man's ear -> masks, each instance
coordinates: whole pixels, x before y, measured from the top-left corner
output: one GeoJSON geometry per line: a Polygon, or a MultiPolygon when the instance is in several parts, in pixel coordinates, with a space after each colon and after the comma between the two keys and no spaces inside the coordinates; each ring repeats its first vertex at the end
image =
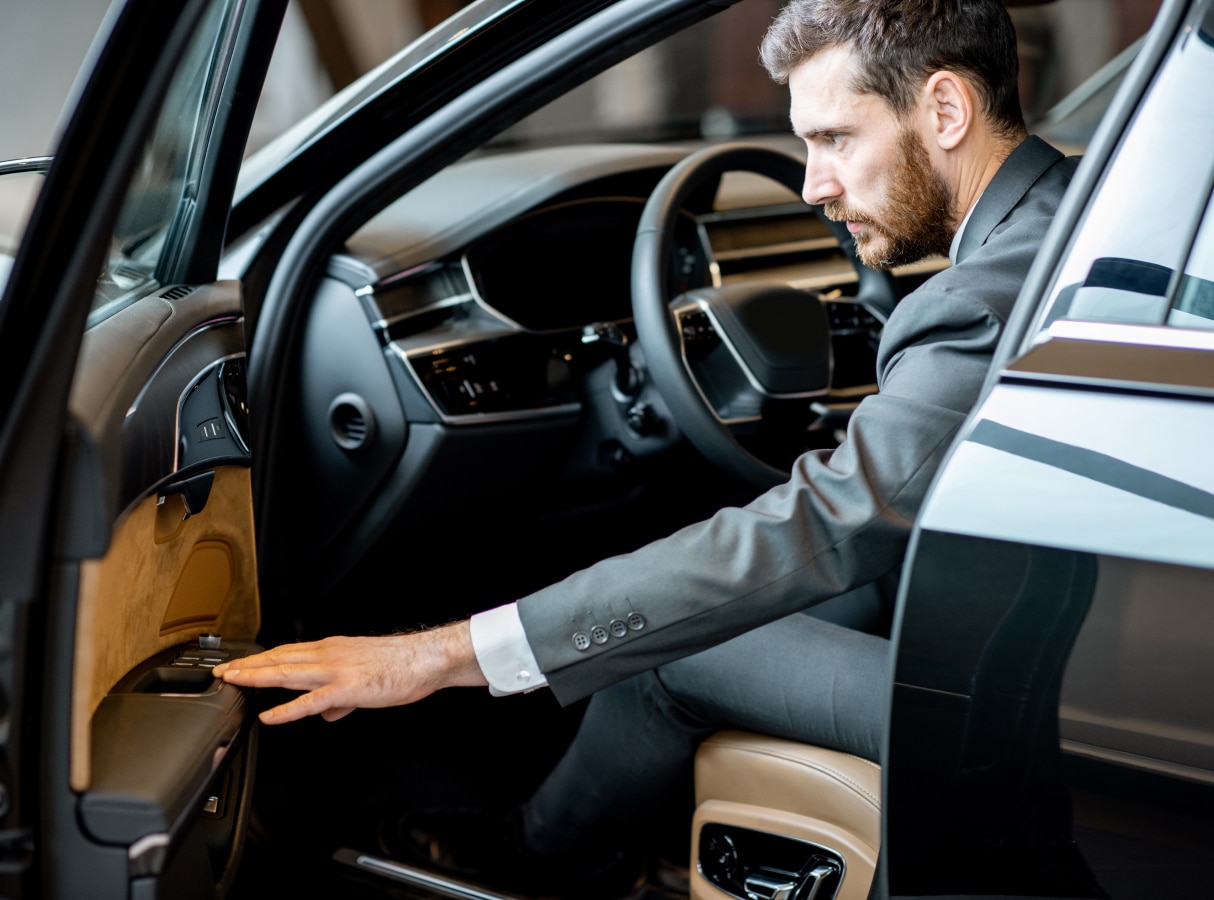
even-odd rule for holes
{"type": "Polygon", "coordinates": [[[968,84],[954,72],[944,70],[933,73],[925,83],[921,97],[929,131],[941,150],[952,150],[960,143],[974,123],[975,109],[972,94],[968,84]]]}

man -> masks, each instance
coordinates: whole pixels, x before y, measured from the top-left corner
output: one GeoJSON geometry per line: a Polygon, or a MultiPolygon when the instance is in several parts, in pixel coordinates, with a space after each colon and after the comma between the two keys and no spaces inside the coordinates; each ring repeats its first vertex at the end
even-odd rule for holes
{"type": "Polygon", "coordinates": [[[890,678],[889,641],[800,614],[806,608],[896,570],[928,483],[975,400],[1007,316],[1075,165],[1026,133],[1018,101],[1015,35],[1000,0],[794,0],[777,18],[763,42],[763,60],[773,77],[790,85],[792,125],[808,149],[803,197],[846,225],[865,264],[885,268],[948,252],[956,263],[904,299],[888,320],[878,356],[879,393],[860,404],[837,451],[808,453],[797,461],[790,480],[741,509],[730,509],[631,554],[606,560],[532,596],[460,623],[417,634],[346,638],[283,647],[215,669],[218,676],[239,685],[288,687],[306,693],[261,715],[271,725],[316,713],[331,721],[354,709],[409,703],[445,686],[489,684],[501,694],[547,685],[563,704],[593,694],[581,730],[565,757],[525,807],[521,823],[526,852],[553,860],[603,831],[623,828],[644,815],[686,773],[699,740],[721,727],[745,728],[878,758],[890,678]]]}

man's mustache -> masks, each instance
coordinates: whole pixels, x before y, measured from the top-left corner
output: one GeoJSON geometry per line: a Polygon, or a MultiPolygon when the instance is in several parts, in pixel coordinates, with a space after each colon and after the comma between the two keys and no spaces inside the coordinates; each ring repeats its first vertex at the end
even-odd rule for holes
{"type": "Polygon", "coordinates": [[[874,224],[872,218],[859,210],[847,207],[839,203],[831,201],[823,205],[823,214],[829,219],[836,222],[853,222],[870,225],[874,224]]]}

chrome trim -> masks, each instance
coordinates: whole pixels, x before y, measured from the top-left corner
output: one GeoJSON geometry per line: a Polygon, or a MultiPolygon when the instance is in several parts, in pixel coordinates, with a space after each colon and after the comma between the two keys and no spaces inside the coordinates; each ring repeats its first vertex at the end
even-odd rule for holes
{"type": "Polygon", "coordinates": [[[476,304],[485,312],[521,332],[528,331],[522,325],[493,308],[480,294],[471,270],[467,250],[460,256],[460,265],[467,283],[469,293],[476,304]]]}
{"type": "MultiPolygon", "coordinates": [[[[722,328],[712,311],[710,305],[699,299],[694,302],[680,306],[673,311],[676,319],[685,313],[698,309],[706,314],[718,337],[727,348],[753,389],[763,397],[781,400],[791,400],[821,397],[830,393],[830,387],[817,391],[786,393],[773,393],[764,388],[758,381],[722,328]]],[[[685,352],[685,341],[679,328],[680,350],[689,374],[691,370],[685,352]]],[[[744,421],[753,421],[762,417],[755,417],[744,421]]]]}
{"type": "MultiPolygon", "coordinates": [[[[243,322],[243,316],[234,315],[229,317],[220,317],[204,323],[186,334],[171,347],[160,362],[149,376],[125,414],[126,418],[137,411],[150,386],[165,367],[174,354],[178,352],[184,345],[200,334],[206,331],[243,322]]],[[[180,438],[179,433],[174,436],[180,438]]]]}
{"type": "Polygon", "coordinates": [[[434,353],[445,352],[489,340],[511,337],[527,333],[517,331],[500,326],[496,328],[490,327],[486,324],[485,330],[472,336],[464,336],[442,340],[432,340],[428,342],[423,339],[414,341],[413,339],[424,338],[424,335],[412,335],[391,341],[388,345],[411,358],[434,353]]]}
{"type": "Polygon", "coordinates": [[[25,173],[40,174],[46,174],[53,161],[53,157],[49,156],[30,157],[7,160],[0,162],[0,176],[25,173]]]}
{"type": "Polygon", "coordinates": [[[837,240],[832,237],[814,238],[732,250],[723,250],[715,253],[716,259],[727,262],[772,256],[777,256],[824,250],[837,250],[842,251],[837,240]]]}
{"type": "Polygon", "coordinates": [[[757,206],[737,207],[707,212],[700,216],[700,220],[709,224],[728,223],[738,221],[751,222],[761,220],[770,220],[805,217],[810,208],[802,200],[792,200],[782,203],[757,206]]]}
{"type": "Polygon", "coordinates": [[[412,365],[412,357],[478,343],[474,341],[455,341],[430,348],[405,352],[394,342],[388,346],[400,358],[408,374],[444,424],[457,426],[479,424],[490,424],[551,418],[580,413],[582,408],[580,403],[573,403],[500,412],[453,415],[444,412],[429,391],[412,365]]]}
{"type": "MultiPolygon", "coordinates": [[[[1061,748],[1064,752],[1120,766],[1167,776],[1173,778],[1214,785],[1214,772],[1204,769],[1145,756],[1126,751],[1097,746],[1063,737],[1060,742],[1061,748]]],[[[1064,725],[1068,719],[1065,704],[1060,710],[1060,723],[1064,725]]]]}
{"type": "MultiPolygon", "coordinates": [[[[847,870],[846,855],[833,848],[822,843],[788,835],[768,831],[736,823],[712,820],[701,823],[700,832],[707,825],[715,825],[727,828],[734,828],[773,836],[792,842],[805,845],[831,854],[838,859],[840,865],[839,878],[839,889],[843,885],[847,870]]],[[[726,892],[709,879],[707,875],[703,870],[698,851],[699,832],[694,848],[696,869],[707,882],[725,893],[726,892]]],[[[815,896],[816,892],[811,892],[810,897],[815,896]]]]}
{"type": "Polygon", "coordinates": [[[1039,345],[1053,338],[1132,345],[1146,345],[1166,348],[1214,351],[1214,331],[1179,328],[1175,326],[1132,324],[1083,320],[1059,319],[1052,323],[1045,332],[1034,344],[1039,345]]]}
{"type": "MultiPolygon", "coordinates": [[[[419,308],[387,318],[381,318],[372,323],[374,328],[384,331],[398,323],[433,311],[450,307],[460,306],[476,301],[472,293],[465,293],[447,298],[419,308]]],[[[373,287],[369,286],[362,290],[366,292],[362,294],[356,291],[356,295],[374,297],[375,293],[373,287]]]]}
{"type": "Polygon", "coordinates": [[[515,895],[494,892],[427,871],[370,855],[343,848],[337,851],[333,858],[338,862],[412,886],[422,888],[453,900],[523,900],[515,895]]]}
{"type": "MultiPolygon", "coordinates": [[[[670,311],[675,316],[679,334],[680,352],[684,367],[692,384],[705,406],[719,423],[726,426],[761,421],[762,415],[746,417],[722,418],[707,397],[693,373],[686,351],[686,343],[683,336],[680,318],[684,313],[702,308],[702,304],[697,301],[679,307],[670,311]]],[[[714,317],[705,309],[709,319],[723,344],[728,348],[737,361],[737,353],[722,335],[714,317]]],[[[742,365],[741,370],[749,383],[754,384],[753,377],[746,366],[742,365]]]]}
{"type": "Polygon", "coordinates": [[[165,833],[153,833],[140,838],[130,845],[128,849],[128,858],[133,861],[138,859],[148,853],[169,846],[171,842],[171,836],[165,833]]]}
{"type": "Polygon", "coordinates": [[[709,273],[712,281],[712,287],[719,288],[722,283],[721,271],[717,256],[714,251],[703,218],[696,219],[697,232],[705,258],[708,262],[709,273]]]}
{"type": "Polygon", "coordinates": [[[375,287],[394,287],[397,283],[408,281],[418,277],[442,270],[444,266],[441,259],[434,259],[398,271],[379,280],[373,284],[361,290],[371,290],[375,287]]]}

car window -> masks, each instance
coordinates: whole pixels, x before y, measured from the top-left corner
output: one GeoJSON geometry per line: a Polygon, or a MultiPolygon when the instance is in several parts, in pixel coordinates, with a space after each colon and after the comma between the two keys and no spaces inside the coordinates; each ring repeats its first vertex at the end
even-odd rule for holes
{"type": "Polygon", "coordinates": [[[1053,324],[1062,320],[1214,329],[1214,217],[1207,216],[1214,170],[1208,148],[1214,144],[1214,92],[1192,89],[1214,78],[1214,17],[1208,11],[1183,32],[1180,45],[1151,88],[1083,218],[1035,330],[1035,340],[1046,339],[1053,324]]]}
{"type": "Polygon", "coordinates": [[[239,0],[226,0],[212,4],[195,30],[167,92],[159,117],[145,144],[141,161],[129,186],[115,228],[109,258],[97,284],[90,325],[140,297],[154,281],[162,256],[171,251],[173,238],[189,225],[202,174],[202,165],[210,129],[214,123],[225,73],[224,68],[239,20],[239,0]]]}
{"type": "Polygon", "coordinates": [[[1187,328],[1214,329],[1214,202],[1207,203],[1206,214],[1198,233],[1184,271],[1171,300],[1167,321],[1169,325],[1187,328]]]}

